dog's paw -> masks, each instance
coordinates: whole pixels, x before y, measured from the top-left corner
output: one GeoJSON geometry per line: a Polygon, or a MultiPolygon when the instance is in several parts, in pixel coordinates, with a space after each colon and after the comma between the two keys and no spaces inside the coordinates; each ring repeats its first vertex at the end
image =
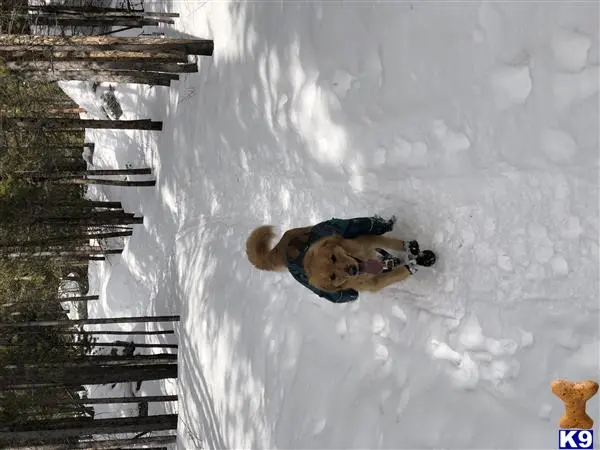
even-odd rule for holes
{"type": "Polygon", "coordinates": [[[420,248],[419,243],[415,240],[413,240],[406,243],[406,250],[412,255],[419,255],[420,252],[420,248]]]}
{"type": "Polygon", "coordinates": [[[418,268],[416,260],[409,260],[407,264],[404,267],[408,270],[411,275],[414,275],[418,270],[418,268]]]}
{"type": "Polygon", "coordinates": [[[393,215],[386,221],[386,225],[387,231],[388,232],[392,231],[397,221],[397,219],[395,215],[393,215]]]}
{"type": "Polygon", "coordinates": [[[422,253],[417,256],[416,260],[415,260],[418,265],[426,267],[430,267],[434,265],[437,259],[435,254],[430,250],[424,250],[422,253]]]}

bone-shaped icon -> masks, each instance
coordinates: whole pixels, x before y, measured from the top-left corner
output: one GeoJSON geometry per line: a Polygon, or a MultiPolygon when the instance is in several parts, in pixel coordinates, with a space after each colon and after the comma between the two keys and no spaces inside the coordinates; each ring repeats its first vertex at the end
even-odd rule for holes
{"type": "Polygon", "coordinates": [[[551,389],[554,394],[562,400],[565,406],[565,414],[560,418],[559,425],[561,429],[592,429],[594,421],[586,414],[586,402],[595,395],[598,390],[599,386],[597,382],[590,380],[579,382],[573,382],[562,379],[556,379],[551,384],[551,389]]]}

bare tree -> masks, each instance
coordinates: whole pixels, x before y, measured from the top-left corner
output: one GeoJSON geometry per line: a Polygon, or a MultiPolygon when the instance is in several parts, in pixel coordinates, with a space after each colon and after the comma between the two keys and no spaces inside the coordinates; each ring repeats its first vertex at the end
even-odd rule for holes
{"type": "Polygon", "coordinates": [[[150,432],[176,429],[178,419],[176,414],[168,414],[143,417],[129,417],[102,419],[77,418],[33,421],[4,426],[0,426],[0,442],[11,443],[33,441],[38,440],[50,442],[70,437],[75,437],[83,435],[133,433],[146,433],[150,432]]]}
{"type": "Polygon", "coordinates": [[[26,322],[0,323],[0,329],[5,328],[26,328],[50,326],[59,327],[71,327],[77,325],[108,324],[123,323],[146,323],[170,321],[179,321],[180,316],[176,315],[169,316],[149,316],[127,317],[105,318],[71,320],[50,320],[26,322]]]}

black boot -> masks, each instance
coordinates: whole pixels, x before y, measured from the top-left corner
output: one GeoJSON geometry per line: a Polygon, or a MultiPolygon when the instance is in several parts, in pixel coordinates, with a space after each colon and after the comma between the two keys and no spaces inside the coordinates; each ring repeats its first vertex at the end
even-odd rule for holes
{"type": "Polygon", "coordinates": [[[417,256],[416,261],[418,265],[426,267],[429,267],[435,264],[436,260],[437,259],[435,254],[430,250],[424,250],[422,253],[417,256]]]}
{"type": "Polygon", "coordinates": [[[418,242],[415,240],[411,240],[413,241],[409,241],[406,245],[408,250],[410,254],[415,255],[419,255],[420,251],[420,248],[418,242]]]}

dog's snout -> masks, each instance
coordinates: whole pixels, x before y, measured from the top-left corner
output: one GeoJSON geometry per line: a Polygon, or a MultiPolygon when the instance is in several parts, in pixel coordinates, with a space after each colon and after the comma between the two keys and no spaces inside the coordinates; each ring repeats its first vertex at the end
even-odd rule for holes
{"type": "Polygon", "coordinates": [[[349,266],[347,270],[350,275],[353,276],[357,275],[358,271],[357,267],[355,266],[349,266]]]}

